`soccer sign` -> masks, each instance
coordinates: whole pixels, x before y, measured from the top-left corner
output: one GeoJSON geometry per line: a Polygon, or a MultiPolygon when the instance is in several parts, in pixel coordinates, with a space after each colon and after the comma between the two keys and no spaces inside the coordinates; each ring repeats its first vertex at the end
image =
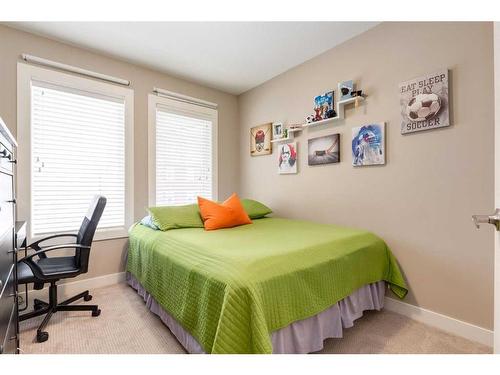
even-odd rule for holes
{"type": "Polygon", "coordinates": [[[404,134],[450,126],[449,116],[448,71],[447,69],[402,83],[399,86],[402,121],[401,126],[401,133],[404,134]]]}

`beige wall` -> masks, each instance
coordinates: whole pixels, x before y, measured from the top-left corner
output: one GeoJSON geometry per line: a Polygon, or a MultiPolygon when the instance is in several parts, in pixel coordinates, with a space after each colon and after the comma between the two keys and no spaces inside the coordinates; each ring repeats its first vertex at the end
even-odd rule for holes
{"type": "MultiPolygon", "coordinates": [[[[218,183],[220,196],[224,197],[238,189],[238,142],[239,130],[237,124],[237,96],[228,94],[169,76],[164,74],[81,49],[0,25],[0,115],[14,135],[16,135],[16,124],[17,80],[16,66],[22,52],[95,71],[131,80],[135,98],[134,110],[135,160],[134,173],[135,181],[134,188],[135,192],[134,207],[136,220],[144,216],[148,204],[147,167],[147,96],[154,86],[217,103],[219,107],[218,135],[219,153],[219,178],[218,183]]],[[[95,242],[92,252],[89,273],[81,277],[85,278],[123,271],[124,265],[126,239],[95,242]]]]}
{"type": "Polygon", "coordinates": [[[490,329],[493,325],[493,228],[475,229],[471,222],[471,214],[492,212],[494,208],[493,28],[491,23],[385,23],[271,80],[239,97],[240,127],[240,192],[269,204],[277,215],[365,228],[378,234],[386,241],[399,260],[410,287],[407,302],[490,329]],[[347,108],[345,120],[325,127],[306,130],[297,139],[299,146],[299,173],[295,175],[277,175],[276,150],[271,156],[249,157],[249,128],[262,123],[275,121],[300,122],[312,111],[312,97],[337,86],[337,82],[353,78],[369,96],[363,106],[347,108]],[[450,68],[453,121],[453,127],[401,136],[398,83],[442,68],[450,68]],[[381,121],[386,121],[387,166],[355,168],[351,166],[350,135],[352,126],[381,121]],[[341,160],[340,164],[307,167],[307,138],[337,132],[341,134],[341,160]]]}

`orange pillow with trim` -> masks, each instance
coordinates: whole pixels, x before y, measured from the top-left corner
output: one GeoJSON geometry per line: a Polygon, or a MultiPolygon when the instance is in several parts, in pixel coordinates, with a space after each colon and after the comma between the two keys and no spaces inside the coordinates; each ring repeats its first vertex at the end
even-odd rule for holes
{"type": "Polygon", "coordinates": [[[200,214],[203,220],[205,230],[213,230],[238,226],[240,225],[251,224],[252,222],[242,205],[238,196],[234,192],[228,199],[221,204],[198,196],[198,203],[200,214]]]}

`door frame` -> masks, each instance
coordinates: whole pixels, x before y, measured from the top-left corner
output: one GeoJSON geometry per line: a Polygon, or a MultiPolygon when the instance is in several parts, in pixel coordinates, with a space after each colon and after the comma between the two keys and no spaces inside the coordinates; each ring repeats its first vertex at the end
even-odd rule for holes
{"type": "MultiPolygon", "coordinates": [[[[495,127],[494,133],[495,135],[495,186],[495,207],[500,207],[500,22],[494,22],[493,26],[494,28],[494,95],[495,127]]],[[[495,261],[494,274],[494,353],[500,354],[500,232],[495,232],[495,253],[494,257],[495,261]]]]}

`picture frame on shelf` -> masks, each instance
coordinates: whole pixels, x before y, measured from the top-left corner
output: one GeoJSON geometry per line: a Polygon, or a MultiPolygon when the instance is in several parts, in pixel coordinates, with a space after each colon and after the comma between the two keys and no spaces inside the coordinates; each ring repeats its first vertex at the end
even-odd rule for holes
{"type": "Polygon", "coordinates": [[[325,93],[321,95],[316,96],[314,99],[314,111],[315,113],[313,121],[319,121],[330,118],[335,116],[334,101],[335,103],[334,92],[333,90],[325,93]]]}
{"type": "Polygon", "coordinates": [[[284,124],[280,122],[275,122],[273,123],[272,124],[272,139],[279,139],[284,137],[284,124]]]}
{"type": "Polygon", "coordinates": [[[347,100],[353,97],[351,95],[354,90],[354,81],[352,80],[347,80],[349,81],[344,81],[339,83],[338,86],[339,97],[339,101],[347,100]]]}

